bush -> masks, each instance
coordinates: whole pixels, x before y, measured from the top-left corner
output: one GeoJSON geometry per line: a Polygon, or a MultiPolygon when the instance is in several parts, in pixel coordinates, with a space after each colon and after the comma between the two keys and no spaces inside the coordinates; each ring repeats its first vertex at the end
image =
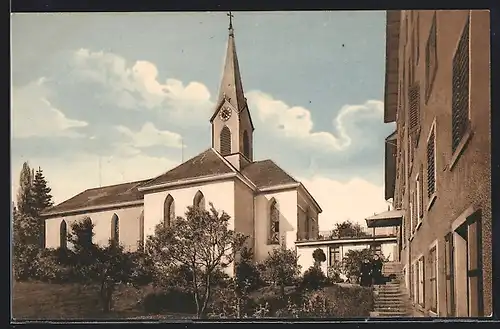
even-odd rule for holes
{"type": "Polygon", "coordinates": [[[169,312],[175,312],[192,314],[196,314],[196,305],[192,294],[181,289],[175,288],[167,288],[169,289],[152,292],[146,295],[143,300],[142,304],[144,311],[150,314],[158,314],[166,311],[169,312]]]}
{"type": "Polygon", "coordinates": [[[289,299],[285,307],[278,310],[275,315],[281,317],[306,318],[318,318],[333,317],[337,318],[360,317],[364,317],[369,316],[369,313],[373,306],[371,289],[355,286],[343,287],[339,285],[324,288],[320,290],[310,292],[306,292],[300,300],[289,299]]]}
{"type": "Polygon", "coordinates": [[[327,279],[322,270],[318,267],[313,266],[308,269],[304,274],[299,286],[301,290],[316,290],[323,287],[327,284],[327,279]]]}

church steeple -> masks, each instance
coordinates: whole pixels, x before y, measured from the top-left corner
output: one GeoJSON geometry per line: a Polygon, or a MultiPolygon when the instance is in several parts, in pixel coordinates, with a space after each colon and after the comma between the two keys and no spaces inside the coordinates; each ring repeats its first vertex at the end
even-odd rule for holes
{"type": "Polygon", "coordinates": [[[210,121],[212,125],[212,147],[228,159],[235,167],[239,169],[247,163],[253,161],[253,133],[254,129],[244,92],[242,82],[236,50],[233,23],[233,16],[229,11],[229,33],[225,60],[217,102],[213,115],[210,121]]]}
{"type": "Polygon", "coordinates": [[[219,92],[218,101],[222,101],[225,96],[234,107],[241,111],[244,107],[246,105],[239,66],[236,50],[233,25],[232,24],[232,18],[233,16],[230,11],[228,14],[229,18],[229,29],[228,27],[229,34],[226,55],[219,92]]]}

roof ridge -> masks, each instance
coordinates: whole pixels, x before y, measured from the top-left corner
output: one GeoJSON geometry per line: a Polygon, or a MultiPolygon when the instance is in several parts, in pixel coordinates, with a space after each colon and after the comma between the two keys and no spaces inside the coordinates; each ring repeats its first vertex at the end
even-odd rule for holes
{"type": "Polygon", "coordinates": [[[130,184],[134,184],[135,183],[139,184],[147,181],[151,179],[149,178],[150,179],[146,179],[134,181],[130,181],[128,182],[115,184],[98,187],[97,187],[86,189],[82,192],[80,194],[84,192],[89,191],[101,189],[110,187],[114,187],[122,185],[130,184]]]}

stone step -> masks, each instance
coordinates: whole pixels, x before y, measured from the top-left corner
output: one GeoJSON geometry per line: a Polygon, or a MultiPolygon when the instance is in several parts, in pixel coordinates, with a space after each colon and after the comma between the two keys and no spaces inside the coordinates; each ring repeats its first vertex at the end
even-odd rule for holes
{"type": "Polygon", "coordinates": [[[383,310],[391,310],[395,311],[398,310],[402,311],[406,311],[407,307],[406,305],[374,305],[374,310],[378,311],[383,310]]]}

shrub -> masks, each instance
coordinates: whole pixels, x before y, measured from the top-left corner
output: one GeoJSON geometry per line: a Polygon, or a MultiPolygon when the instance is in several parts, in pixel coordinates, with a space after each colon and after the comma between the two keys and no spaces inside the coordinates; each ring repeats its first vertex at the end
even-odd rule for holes
{"type": "Polygon", "coordinates": [[[323,287],[327,284],[327,279],[322,270],[318,267],[313,266],[308,269],[304,274],[299,286],[301,290],[316,290],[323,287]]]}
{"type": "Polygon", "coordinates": [[[302,300],[297,300],[289,299],[287,305],[274,313],[280,317],[307,318],[316,318],[333,317],[337,318],[344,317],[364,317],[369,316],[369,313],[373,306],[371,289],[356,286],[344,287],[337,285],[319,290],[304,293],[302,300]]]}
{"type": "Polygon", "coordinates": [[[165,290],[155,291],[147,294],[143,299],[142,304],[144,311],[150,314],[158,314],[166,311],[169,312],[174,312],[196,314],[196,305],[192,294],[181,289],[175,288],[169,288],[165,290]]]}
{"type": "Polygon", "coordinates": [[[298,263],[298,256],[296,252],[288,249],[276,248],[271,252],[260,267],[262,271],[261,276],[267,283],[280,288],[280,293],[282,297],[285,297],[285,286],[294,284],[300,273],[301,266],[298,263]]]}

